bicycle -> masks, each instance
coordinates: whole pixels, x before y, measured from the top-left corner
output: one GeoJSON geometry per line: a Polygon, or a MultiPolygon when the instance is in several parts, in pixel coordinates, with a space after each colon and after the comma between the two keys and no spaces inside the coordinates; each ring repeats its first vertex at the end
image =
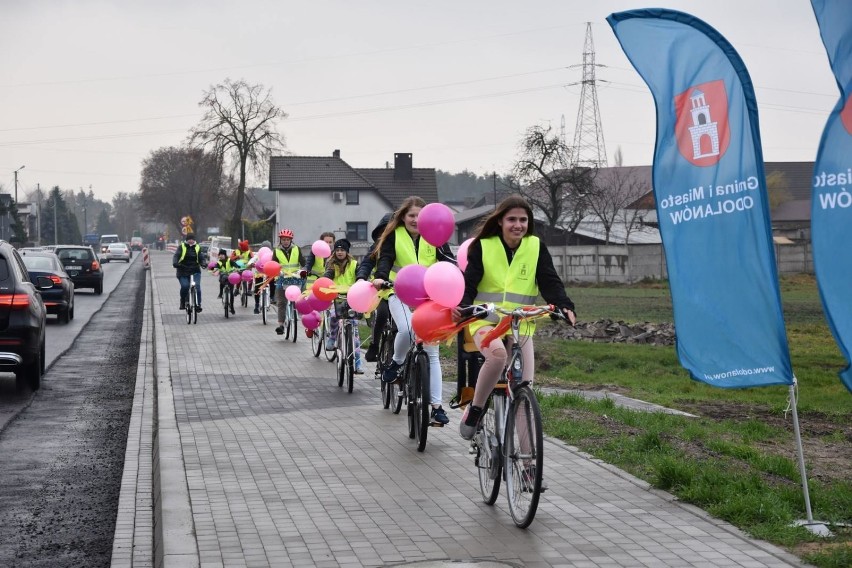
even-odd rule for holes
{"type": "Polygon", "coordinates": [[[503,315],[499,324],[482,339],[485,346],[492,340],[500,340],[504,332],[511,329],[512,344],[507,366],[485,404],[478,428],[471,441],[471,451],[478,474],[481,494],[486,504],[493,505],[498,497],[501,480],[505,480],[509,510],[515,524],[520,528],[527,528],[533,521],[542,491],[543,467],[543,439],[541,411],[535,394],[528,381],[523,380],[523,363],[519,331],[521,321],[550,315],[563,316],[552,306],[523,306],[512,309],[506,309],[490,304],[462,309],[462,314],[471,313],[480,319],[496,312],[503,315]]]}
{"type": "Polygon", "coordinates": [[[395,415],[400,412],[404,397],[404,392],[396,382],[390,383],[380,380],[385,369],[389,367],[393,359],[395,338],[398,330],[395,322],[392,317],[388,316],[388,320],[378,339],[377,362],[375,374],[375,378],[381,381],[381,400],[384,409],[390,408],[395,415]]]}
{"type": "Polygon", "coordinates": [[[228,282],[226,282],[222,292],[222,302],[224,309],[224,314],[226,319],[230,317],[230,314],[234,312],[234,300],[233,285],[228,282]]]}
{"type": "Polygon", "coordinates": [[[337,374],[338,386],[343,387],[345,381],[349,393],[353,392],[354,382],[355,358],[354,325],[353,320],[361,319],[362,315],[351,309],[346,299],[346,293],[340,293],[334,301],[335,314],[337,318],[337,326],[338,330],[336,344],[337,374]]]}
{"type": "Polygon", "coordinates": [[[259,305],[262,321],[265,326],[267,323],[267,315],[270,308],[270,303],[269,284],[272,280],[267,278],[259,287],[258,293],[260,294],[260,298],[259,305]]]}
{"type": "MultiPolygon", "coordinates": [[[[297,338],[298,317],[295,308],[295,302],[291,301],[287,301],[284,316],[284,320],[283,324],[284,328],[285,341],[291,339],[294,344],[297,338]]],[[[304,282],[298,275],[298,272],[285,274],[282,272],[282,279],[280,283],[282,289],[286,289],[289,285],[296,285],[301,288],[304,282]]]]}
{"type": "Polygon", "coordinates": [[[194,274],[190,276],[190,284],[187,299],[185,303],[186,318],[187,324],[197,324],[197,314],[198,316],[197,308],[198,304],[197,293],[197,287],[195,282],[194,274]]]}

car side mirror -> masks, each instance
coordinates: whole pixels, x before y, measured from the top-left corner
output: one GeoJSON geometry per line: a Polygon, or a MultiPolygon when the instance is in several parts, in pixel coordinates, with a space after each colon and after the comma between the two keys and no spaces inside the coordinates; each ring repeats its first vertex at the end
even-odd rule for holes
{"type": "Polygon", "coordinates": [[[37,288],[41,290],[46,290],[50,289],[54,287],[54,283],[50,278],[41,276],[37,278],[37,288]]]}

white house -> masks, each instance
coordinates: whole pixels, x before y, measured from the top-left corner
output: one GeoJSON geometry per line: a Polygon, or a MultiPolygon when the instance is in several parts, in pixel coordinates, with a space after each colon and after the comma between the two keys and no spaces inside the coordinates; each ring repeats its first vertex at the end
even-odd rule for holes
{"type": "Polygon", "coordinates": [[[354,244],[371,242],[370,234],[383,216],[397,209],[407,196],[418,195],[428,203],[438,201],[435,168],[413,168],[411,153],[395,153],[393,168],[354,168],[340,158],[340,150],[335,150],[331,156],[276,156],[271,158],[269,188],[276,196],[276,229],[289,228],[294,231],[296,245],[312,244],[322,232],[333,231],[338,238],[345,237],[354,244]]]}

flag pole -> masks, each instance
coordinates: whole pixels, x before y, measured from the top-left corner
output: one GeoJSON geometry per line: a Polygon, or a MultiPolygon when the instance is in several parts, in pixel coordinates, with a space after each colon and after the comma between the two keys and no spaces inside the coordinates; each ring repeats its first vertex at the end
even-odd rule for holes
{"type": "Polygon", "coordinates": [[[804,455],[797,410],[797,397],[796,392],[798,384],[795,376],[793,376],[793,382],[789,387],[790,405],[792,412],[794,434],[796,439],[799,468],[807,517],[805,521],[797,520],[794,524],[804,527],[811,532],[819,536],[829,537],[833,535],[824,523],[819,521],[814,521],[811,507],[804,455]]]}

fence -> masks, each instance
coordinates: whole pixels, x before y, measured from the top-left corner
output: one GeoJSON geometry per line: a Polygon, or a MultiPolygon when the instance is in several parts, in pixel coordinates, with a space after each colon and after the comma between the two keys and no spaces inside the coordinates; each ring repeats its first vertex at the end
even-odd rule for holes
{"type": "MultiPolygon", "coordinates": [[[[565,282],[580,282],[595,283],[599,282],[632,283],[645,279],[663,279],[668,278],[664,254],[661,245],[595,245],[573,246],[548,246],[557,272],[565,282]]],[[[813,263],[811,243],[788,245],[775,245],[776,260],[779,274],[813,273],[813,263]]],[[[367,251],[367,245],[356,244],[352,248],[352,255],[360,259],[367,251]]]]}

